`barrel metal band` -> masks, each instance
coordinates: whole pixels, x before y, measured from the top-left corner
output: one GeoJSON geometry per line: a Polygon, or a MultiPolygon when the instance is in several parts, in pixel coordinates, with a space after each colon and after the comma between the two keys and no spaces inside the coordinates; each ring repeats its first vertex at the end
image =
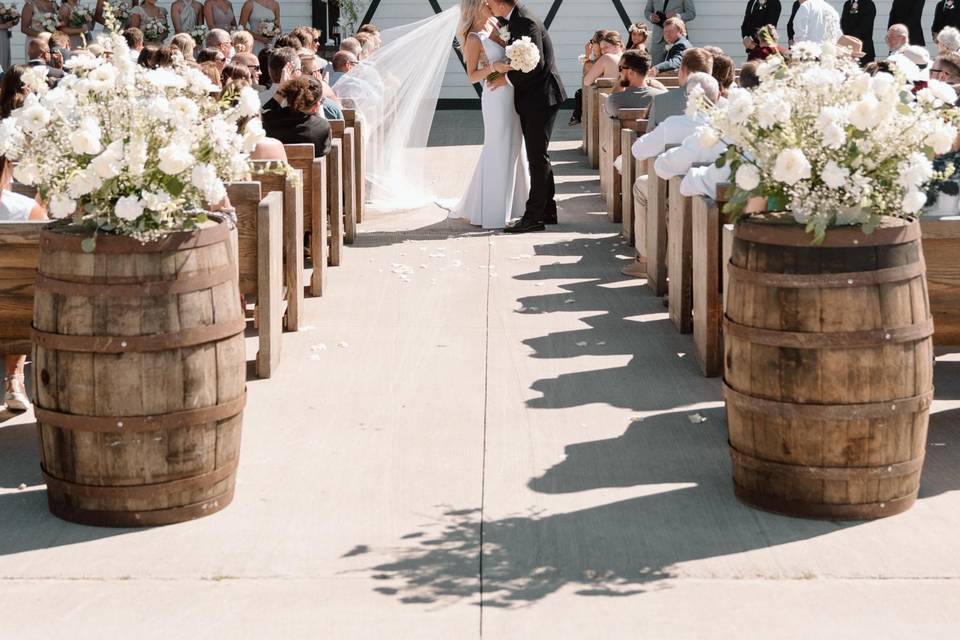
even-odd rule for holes
{"type": "Polygon", "coordinates": [[[234,486],[231,485],[222,493],[196,503],[163,509],[136,511],[107,511],[76,508],[65,502],[56,500],[51,497],[49,504],[50,511],[55,515],[71,522],[93,526],[128,527],[161,526],[189,521],[218,512],[230,504],[234,496],[234,486]]]}
{"type": "Polygon", "coordinates": [[[772,512],[797,517],[837,520],[854,520],[873,519],[891,516],[906,511],[915,503],[917,495],[916,490],[901,496],[890,498],[883,501],[852,504],[838,503],[817,503],[806,501],[788,499],[745,488],[734,482],[734,492],[737,498],[751,506],[772,512]]]}
{"type": "Polygon", "coordinates": [[[923,456],[899,463],[888,464],[866,467],[835,467],[800,465],[790,464],[760,459],[735,449],[731,443],[729,451],[732,461],[736,464],[759,471],[803,479],[833,481],[860,480],[897,477],[921,471],[924,460],[923,456]]]}
{"type": "Polygon", "coordinates": [[[783,288],[807,288],[816,289],[858,287],[871,286],[904,281],[923,276],[925,272],[925,264],[921,259],[910,264],[870,271],[839,273],[801,274],[789,274],[752,271],[737,266],[731,263],[727,266],[730,277],[742,282],[764,286],[783,288]]]}
{"type": "Polygon", "coordinates": [[[56,294],[93,297],[134,298],[183,294],[206,290],[221,284],[228,283],[236,278],[236,269],[230,264],[215,270],[195,275],[166,280],[137,282],[133,281],[124,281],[108,284],[85,279],[81,281],[69,281],[52,278],[41,274],[37,274],[36,289],[56,294]]]}
{"type": "MultiPolygon", "coordinates": [[[[891,220],[888,226],[881,226],[868,235],[864,233],[860,227],[839,227],[831,229],[818,248],[886,246],[904,244],[921,240],[921,230],[919,221],[902,222],[898,220],[891,220]]],[[[796,224],[792,217],[780,214],[768,214],[764,216],[747,218],[740,224],[736,224],[736,238],[765,245],[784,246],[811,247],[813,239],[803,226],[796,224]]]]}
{"type": "Polygon", "coordinates": [[[245,407],[246,392],[239,397],[217,405],[149,416],[88,416],[64,413],[35,407],[35,415],[37,422],[45,426],[55,427],[60,429],[99,433],[134,433],[167,430],[222,421],[239,415],[245,407]]]}
{"type": "MultiPolygon", "coordinates": [[[[172,252],[204,247],[224,242],[229,238],[229,225],[221,223],[192,231],[173,232],[153,241],[144,243],[134,238],[121,236],[99,236],[95,254],[124,254],[172,252]]],[[[65,251],[78,253],[83,252],[82,243],[88,236],[84,234],[59,232],[51,229],[44,229],[41,234],[40,245],[42,249],[65,251]]]]}
{"type": "Polygon", "coordinates": [[[856,404],[832,404],[828,405],[816,404],[804,404],[770,400],[743,394],[724,384],[724,394],[726,402],[740,408],[770,416],[775,416],[788,419],[800,419],[842,421],[881,418],[919,413],[930,409],[933,397],[933,390],[911,397],[880,402],[856,404]]]}
{"type": "Polygon", "coordinates": [[[229,321],[206,326],[183,329],[179,332],[146,336],[82,336],[64,335],[39,331],[35,327],[32,331],[32,340],[38,346],[46,349],[85,353],[118,354],[132,352],[152,352],[189,347],[221,340],[243,332],[246,324],[243,316],[229,321]]]}
{"type": "Polygon", "coordinates": [[[45,469],[41,468],[48,490],[80,498],[148,500],[159,496],[211,487],[231,477],[237,469],[238,459],[234,459],[227,464],[212,471],[198,475],[172,481],[152,484],[121,486],[104,486],[80,484],[63,480],[50,475],[45,469]]]}
{"type": "Polygon", "coordinates": [[[735,322],[725,316],[723,329],[726,336],[734,337],[755,344],[774,347],[800,349],[836,349],[869,348],[890,344],[897,344],[917,341],[930,337],[933,333],[933,323],[932,318],[920,323],[897,328],[861,331],[820,333],[783,331],[746,326],[735,322]]]}

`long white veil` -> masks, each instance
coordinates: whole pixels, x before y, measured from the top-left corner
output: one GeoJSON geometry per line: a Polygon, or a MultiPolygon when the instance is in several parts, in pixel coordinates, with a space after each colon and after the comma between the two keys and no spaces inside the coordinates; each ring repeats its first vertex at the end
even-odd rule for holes
{"type": "Polygon", "coordinates": [[[459,7],[455,6],[432,17],[410,24],[382,31],[382,47],[335,82],[334,88],[340,98],[350,101],[364,122],[364,148],[369,185],[368,198],[378,210],[401,210],[417,208],[435,200],[425,176],[425,151],[459,17],[459,7]]]}

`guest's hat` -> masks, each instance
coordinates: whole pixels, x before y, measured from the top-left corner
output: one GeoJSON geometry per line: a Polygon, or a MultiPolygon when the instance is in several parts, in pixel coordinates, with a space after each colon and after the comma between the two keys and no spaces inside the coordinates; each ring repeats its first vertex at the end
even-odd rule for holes
{"type": "Polygon", "coordinates": [[[860,58],[864,56],[863,43],[861,39],[848,35],[842,35],[838,40],[836,44],[837,48],[843,48],[849,50],[849,55],[854,58],[860,58]]]}

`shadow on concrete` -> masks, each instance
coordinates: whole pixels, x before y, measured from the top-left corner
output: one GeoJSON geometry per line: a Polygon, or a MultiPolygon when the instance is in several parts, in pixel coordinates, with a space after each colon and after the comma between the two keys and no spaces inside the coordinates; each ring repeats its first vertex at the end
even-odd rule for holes
{"type": "MultiPolygon", "coordinates": [[[[483,606],[509,607],[524,606],[571,585],[579,595],[616,597],[645,593],[655,582],[672,577],[672,567],[678,563],[770,547],[833,533],[856,524],[797,520],[758,512],[738,503],[732,494],[721,409],[701,411],[708,421],[693,425],[686,412],[665,413],[631,425],[621,437],[567,446],[565,459],[528,485],[539,493],[569,493],[607,487],[628,487],[674,483],[681,487],[660,487],[661,492],[566,513],[529,513],[483,522],[483,606]]],[[[369,568],[384,584],[376,590],[408,602],[441,602],[455,599],[477,600],[478,553],[481,527],[477,511],[456,512],[448,510],[436,524],[420,532],[419,547],[391,550],[397,559],[369,568]]]]}
{"type": "Polygon", "coordinates": [[[920,499],[931,497],[960,488],[960,408],[931,414],[927,443],[927,447],[920,490],[920,499]]]}

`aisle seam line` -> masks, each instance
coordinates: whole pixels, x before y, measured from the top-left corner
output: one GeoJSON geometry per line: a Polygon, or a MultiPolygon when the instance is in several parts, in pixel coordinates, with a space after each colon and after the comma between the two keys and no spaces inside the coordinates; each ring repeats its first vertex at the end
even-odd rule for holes
{"type": "MultiPolygon", "coordinates": [[[[485,309],[484,364],[483,399],[482,453],[481,462],[481,499],[479,541],[479,593],[480,597],[479,638],[483,639],[484,605],[484,565],[483,565],[485,497],[486,463],[487,451],[487,431],[489,398],[488,394],[489,384],[490,322],[490,301],[491,283],[493,279],[489,275],[492,268],[492,258],[493,246],[492,242],[488,240],[488,258],[486,271],[487,275],[485,309]]],[[[494,235],[490,235],[491,240],[494,235]]]]}

